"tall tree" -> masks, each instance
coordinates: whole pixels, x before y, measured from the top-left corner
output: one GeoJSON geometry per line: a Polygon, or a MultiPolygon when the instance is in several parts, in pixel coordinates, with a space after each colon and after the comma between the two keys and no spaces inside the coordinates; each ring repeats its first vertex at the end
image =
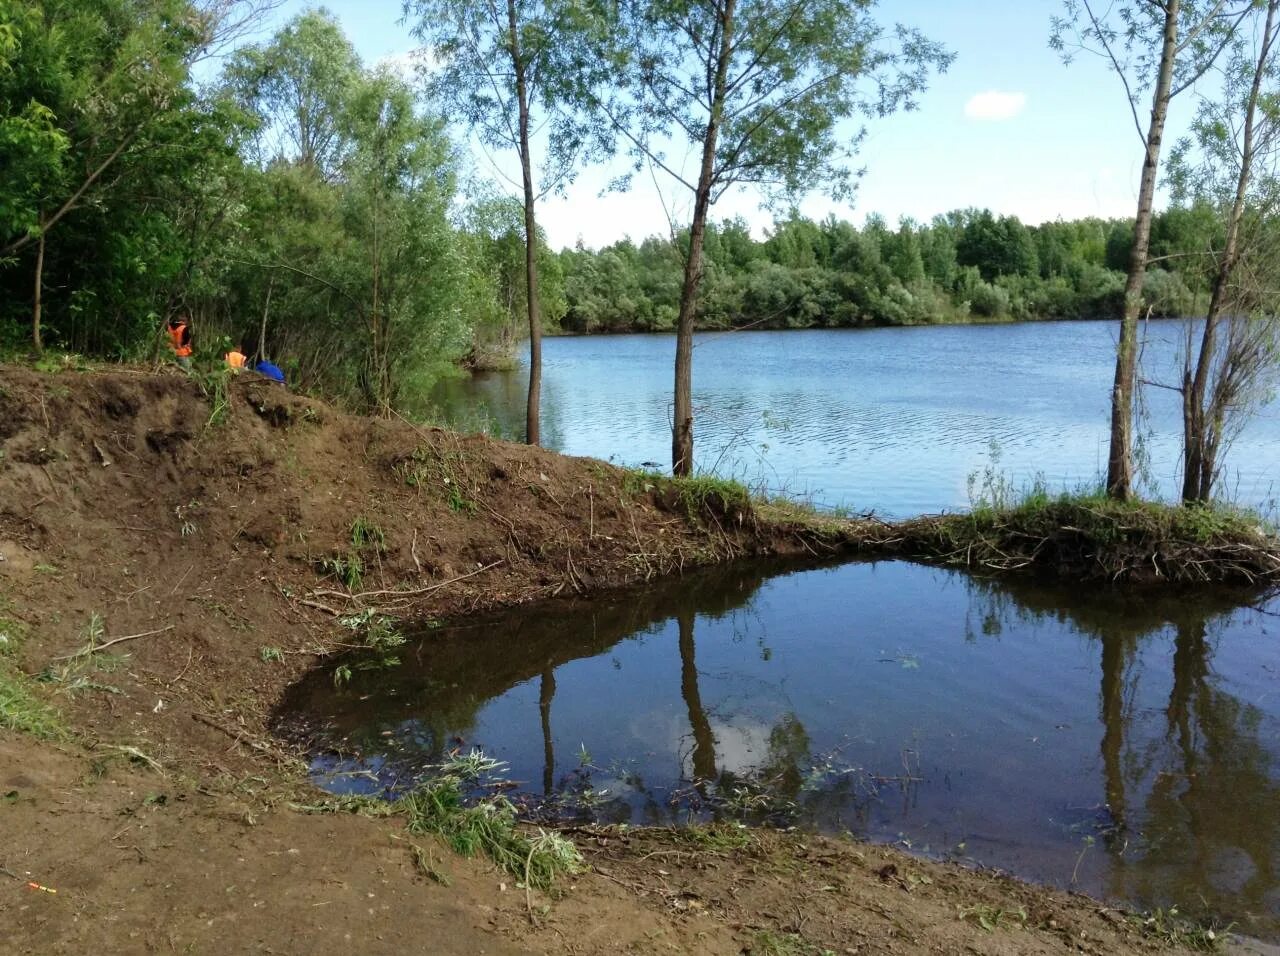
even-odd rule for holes
{"type": "Polygon", "coordinates": [[[337,22],[325,10],[309,10],[293,18],[267,42],[238,49],[226,66],[222,80],[224,87],[256,121],[252,153],[261,166],[276,161],[286,161],[311,170],[328,180],[338,173],[350,142],[342,121],[361,72],[359,57],[337,22]]]}
{"type": "Polygon", "coordinates": [[[1144,149],[1132,248],[1130,252],[1113,388],[1107,490],[1112,497],[1123,500],[1131,497],[1133,482],[1133,412],[1137,372],[1137,328],[1148,261],[1154,198],[1165,126],[1171,101],[1190,88],[1212,65],[1256,0],[1141,0],[1111,4],[1105,12],[1097,12],[1089,0],[1064,0],[1065,16],[1053,19],[1050,43],[1068,63],[1081,50],[1102,56],[1121,80],[1137,134],[1144,149]],[[1149,118],[1144,126],[1139,114],[1140,97],[1149,89],[1151,94],[1149,118]]]}
{"type": "Polygon", "coordinates": [[[837,197],[849,194],[855,175],[850,162],[862,131],[849,123],[857,117],[882,116],[912,105],[932,69],[945,69],[952,57],[917,31],[900,26],[889,32],[872,18],[870,0],[621,0],[601,3],[602,18],[609,21],[617,74],[597,97],[597,105],[630,145],[632,156],[661,170],[691,195],[693,206],[685,257],[677,325],[671,465],[675,474],[688,475],[693,468],[692,337],[704,270],[703,247],[710,209],[731,188],[745,183],[768,193],[798,196],[818,185],[837,197]],[[666,153],[671,146],[686,146],[700,157],[696,175],[688,176],[666,153]]]}
{"type": "Polygon", "coordinates": [[[1198,350],[1187,347],[1182,384],[1184,430],[1182,499],[1187,502],[1207,502],[1211,497],[1229,417],[1238,417],[1246,388],[1274,360],[1274,344],[1267,346],[1271,331],[1258,328],[1266,319],[1253,320],[1249,293],[1258,283],[1237,280],[1237,269],[1243,258],[1260,260],[1258,244],[1274,241],[1272,220],[1280,194],[1280,121],[1275,102],[1280,71],[1280,47],[1278,43],[1280,0],[1267,0],[1224,58],[1220,96],[1202,103],[1189,138],[1179,143],[1172,160],[1176,197],[1203,200],[1222,210],[1225,220],[1224,242],[1214,261],[1209,302],[1198,350]],[[1232,326],[1224,343],[1218,340],[1223,323],[1232,326]],[[1252,331],[1240,326],[1253,323],[1252,331]]]}
{"type": "Polygon", "coordinates": [[[429,47],[429,87],[434,101],[476,132],[486,148],[515,151],[520,167],[520,188],[524,215],[525,300],[529,332],[529,382],[526,412],[526,442],[536,445],[540,440],[541,336],[537,200],[572,180],[586,140],[586,128],[572,98],[575,74],[590,68],[580,52],[578,5],[564,0],[405,0],[405,15],[415,19],[414,34],[429,47]],[[542,154],[540,188],[535,175],[535,148],[542,154]]]}

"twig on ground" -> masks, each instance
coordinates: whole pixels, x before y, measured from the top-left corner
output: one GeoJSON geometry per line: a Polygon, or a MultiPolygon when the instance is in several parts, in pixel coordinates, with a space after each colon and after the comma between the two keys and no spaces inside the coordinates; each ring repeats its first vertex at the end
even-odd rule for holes
{"type": "Polygon", "coordinates": [[[169,625],[162,628],[116,638],[101,644],[89,644],[77,652],[52,658],[52,661],[62,661],[93,654],[120,643],[165,632],[174,629],[175,625],[169,625]]]}

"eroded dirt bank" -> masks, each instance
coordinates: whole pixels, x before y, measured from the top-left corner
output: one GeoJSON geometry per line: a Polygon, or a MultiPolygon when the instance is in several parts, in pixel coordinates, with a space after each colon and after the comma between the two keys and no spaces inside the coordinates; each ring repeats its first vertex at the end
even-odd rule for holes
{"type": "Polygon", "coordinates": [[[59,711],[68,734],[53,741],[0,729],[0,948],[7,952],[352,952],[819,952],[1132,953],[1172,949],[1108,906],[876,847],[794,834],[756,833],[743,848],[693,844],[672,831],[574,834],[591,868],[541,917],[509,877],[416,836],[451,881],[444,887],[421,874],[398,821],[300,813],[289,805],[314,801],[295,758],[266,736],[263,722],[287,684],[352,638],[338,618],[368,607],[399,615],[445,617],[552,596],[585,595],[707,563],[756,554],[824,555],[840,536],[759,520],[713,492],[685,498],[602,463],[391,421],[355,419],[256,379],[208,391],[182,376],[123,371],[49,376],[0,368],[0,623],[10,667],[45,676],[32,693],[59,711]]]}

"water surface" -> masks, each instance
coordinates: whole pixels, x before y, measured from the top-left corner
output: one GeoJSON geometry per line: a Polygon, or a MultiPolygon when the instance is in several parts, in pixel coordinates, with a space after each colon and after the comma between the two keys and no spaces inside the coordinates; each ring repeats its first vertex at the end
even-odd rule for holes
{"type": "MultiPolygon", "coordinates": [[[[1070,322],[901,328],[707,333],[695,337],[694,358],[696,466],[829,505],[841,505],[898,517],[970,506],[967,479],[992,464],[991,444],[998,446],[996,469],[1020,485],[1040,474],[1055,489],[1093,483],[1105,472],[1110,393],[1115,359],[1116,322],[1070,322]]],[[[544,343],[543,442],[556,450],[629,464],[669,465],[674,336],[628,335],[546,339],[544,343]]],[[[511,439],[523,435],[527,374],[523,369],[445,382],[436,397],[446,417],[467,427],[488,427],[511,439]]],[[[1226,456],[1224,491],[1246,505],[1269,507],[1280,461],[1280,410],[1273,404],[1263,408],[1226,456]]],[[[1147,492],[1167,496],[1177,493],[1181,430],[1177,395],[1166,390],[1148,389],[1142,427],[1147,492]]],[[[1178,347],[1186,327],[1178,321],[1143,324],[1143,378],[1175,382],[1178,347]]]]}
{"type": "Polygon", "coordinates": [[[1240,594],[1163,597],[1027,583],[997,583],[903,562],[879,562],[770,574],[770,569],[733,567],[576,607],[559,606],[427,633],[389,673],[356,673],[349,685],[335,689],[328,669],[296,687],[282,713],[280,731],[312,741],[315,779],[335,791],[394,793],[452,753],[478,748],[507,763],[523,803],[554,805],[557,814],[660,824],[712,817],[798,823],[1006,869],[1020,876],[1148,906],[1179,904],[1185,913],[1206,909],[1256,935],[1280,938],[1280,655],[1274,610],[1242,607],[1240,594]]]}

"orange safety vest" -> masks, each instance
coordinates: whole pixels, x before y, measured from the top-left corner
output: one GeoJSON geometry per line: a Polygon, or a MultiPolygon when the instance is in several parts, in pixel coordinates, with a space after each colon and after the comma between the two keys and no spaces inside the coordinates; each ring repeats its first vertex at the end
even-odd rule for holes
{"type": "Polygon", "coordinates": [[[237,350],[233,350],[228,352],[225,358],[229,367],[234,368],[244,368],[247,360],[244,354],[237,350]]]}
{"type": "Polygon", "coordinates": [[[190,343],[187,323],[181,320],[175,325],[168,325],[167,330],[171,340],[171,345],[177,357],[190,357],[193,353],[190,343]]]}

